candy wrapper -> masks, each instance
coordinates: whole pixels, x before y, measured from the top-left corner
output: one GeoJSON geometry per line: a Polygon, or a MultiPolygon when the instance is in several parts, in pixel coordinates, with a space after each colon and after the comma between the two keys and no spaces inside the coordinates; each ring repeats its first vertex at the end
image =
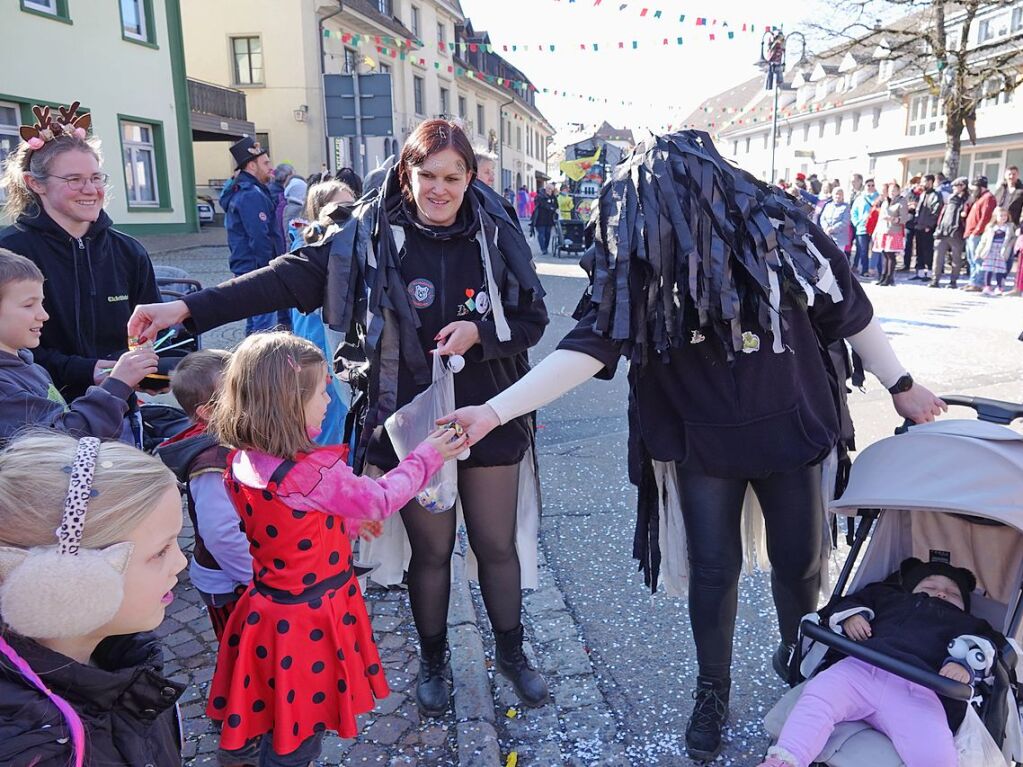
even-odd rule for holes
{"type": "MultiPolygon", "coordinates": [[[[435,421],[455,409],[453,376],[455,369],[461,370],[461,365],[452,357],[450,365],[443,356],[434,354],[433,359],[433,381],[427,389],[388,418],[384,425],[399,459],[403,459],[437,428],[435,421]]],[[[455,504],[457,497],[457,465],[451,461],[446,461],[415,499],[430,512],[441,513],[450,510],[455,504]]],[[[467,449],[457,457],[462,460],[470,455],[467,449]]]]}

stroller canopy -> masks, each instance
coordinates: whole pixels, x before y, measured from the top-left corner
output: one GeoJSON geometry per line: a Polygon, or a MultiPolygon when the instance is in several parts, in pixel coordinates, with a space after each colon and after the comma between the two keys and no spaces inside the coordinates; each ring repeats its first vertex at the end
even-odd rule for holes
{"type": "Polygon", "coordinates": [[[878,441],[861,452],[854,462],[849,484],[841,498],[831,503],[832,512],[854,516],[859,509],[882,508],[962,513],[986,518],[1023,531],[1023,435],[1003,426],[975,420],[945,420],[911,427],[907,433],[878,441]]]}
{"type": "Polygon", "coordinates": [[[1023,639],[1023,629],[1013,621],[1013,608],[1019,598],[1023,573],[1023,435],[1006,427],[974,420],[947,420],[913,427],[905,434],[883,439],[865,449],[854,462],[847,490],[830,508],[839,514],[854,515],[860,509],[882,509],[885,513],[873,531],[869,545],[850,583],[850,591],[883,578],[898,568],[903,559],[912,555],[926,561],[937,553],[956,566],[967,567],[977,576],[978,590],[974,595],[972,612],[1016,639],[1023,639]]]}

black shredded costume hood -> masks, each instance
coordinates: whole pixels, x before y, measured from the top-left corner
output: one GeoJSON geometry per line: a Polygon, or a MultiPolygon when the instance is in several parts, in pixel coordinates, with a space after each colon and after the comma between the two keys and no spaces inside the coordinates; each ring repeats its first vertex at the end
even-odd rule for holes
{"type": "Polygon", "coordinates": [[[811,222],[800,202],[722,159],[706,132],[686,131],[646,139],[617,168],[600,193],[599,204],[591,222],[594,232],[592,301],[598,308],[594,331],[623,343],[623,354],[637,365],[660,357],[668,348],[690,343],[692,331],[712,332],[730,359],[743,348],[743,332],[753,329],[767,333],[777,328],[779,290],[800,293],[812,302],[814,292],[836,295],[829,267],[811,238],[811,222]],[[645,295],[634,295],[629,291],[631,269],[646,267],[655,275],[645,295]]]}
{"type": "MultiPolygon", "coordinates": [[[[589,228],[594,244],[583,259],[592,281],[575,314],[578,324],[573,340],[558,347],[587,351],[586,334],[595,334],[630,361],[629,444],[629,478],[639,489],[634,555],[652,592],[657,590],[661,560],[659,533],[659,495],[651,460],[680,460],[665,456],[664,440],[652,444],[641,416],[643,395],[687,397],[704,380],[734,385],[727,368],[784,371],[758,386],[779,389],[778,406],[794,406],[801,385],[815,388],[812,407],[825,414],[814,427],[813,445],[777,451],[775,462],[821,460],[836,443],[839,381],[824,349],[831,342],[863,329],[873,312],[831,240],[812,222],[803,204],[723,159],[705,132],[684,131],[643,140],[615,169],[601,191],[589,228]],[[800,384],[798,372],[803,365],[817,372],[800,384]]],[[[717,413],[701,412],[692,419],[705,421],[702,430],[664,427],[680,408],[661,411],[654,429],[688,446],[689,456],[701,450],[717,413]]],[[[749,444],[730,456],[733,463],[752,450],[767,457],[773,452],[749,444]]],[[[752,476],[777,469],[751,468],[752,476]]],[[[703,405],[694,399],[687,407],[697,411],[703,405]]],[[[611,362],[600,378],[614,373],[611,362]]],[[[735,476],[708,470],[712,476],[735,476]]],[[[743,417],[753,423],[756,412],[743,417]]]]}

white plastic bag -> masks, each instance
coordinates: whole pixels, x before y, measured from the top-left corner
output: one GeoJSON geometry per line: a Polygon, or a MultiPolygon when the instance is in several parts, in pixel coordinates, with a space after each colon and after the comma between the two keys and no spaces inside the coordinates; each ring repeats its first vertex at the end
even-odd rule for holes
{"type": "Polygon", "coordinates": [[[955,736],[955,745],[958,755],[958,767],[1008,767],[1006,760],[985,727],[972,705],[968,705],[964,720],[955,736]]]}
{"type": "MultiPolygon", "coordinates": [[[[453,368],[461,369],[458,364],[448,365],[443,355],[433,354],[433,381],[429,387],[385,420],[385,427],[399,460],[403,459],[417,447],[426,437],[437,429],[436,420],[455,410],[453,368]]],[[[457,497],[457,468],[454,461],[446,461],[415,499],[430,512],[439,513],[450,510],[455,504],[457,497]]],[[[467,457],[468,449],[459,458],[467,457]]]]}

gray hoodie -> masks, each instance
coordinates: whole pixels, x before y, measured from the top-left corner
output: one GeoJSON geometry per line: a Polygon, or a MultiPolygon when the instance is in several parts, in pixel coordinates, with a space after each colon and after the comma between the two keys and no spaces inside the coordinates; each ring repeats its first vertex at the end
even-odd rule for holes
{"type": "Polygon", "coordinates": [[[23,349],[15,355],[0,350],[0,440],[6,441],[21,430],[34,426],[52,428],[75,437],[88,436],[114,439],[120,437],[124,417],[128,409],[128,397],[132,395],[132,388],[118,380],[108,378],[99,386],[92,386],[81,396],[68,405],[53,384],[46,370],[34,362],[31,351],[23,349]]]}

